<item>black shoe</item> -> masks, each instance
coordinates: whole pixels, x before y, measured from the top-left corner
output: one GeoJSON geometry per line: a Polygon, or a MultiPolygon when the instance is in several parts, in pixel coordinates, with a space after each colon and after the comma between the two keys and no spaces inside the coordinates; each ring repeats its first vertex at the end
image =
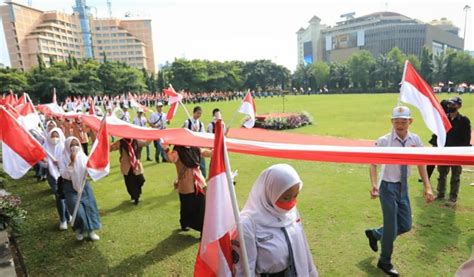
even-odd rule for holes
{"type": "Polygon", "coordinates": [[[435,201],[441,201],[445,200],[445,196],[443,195],[438,195],[435,197],[435,201]]]}
{"type": "Polygon", "coordinates": [[[378,247],[376,238],[374,237],[373,232],[373,231],[369,229],[365,231],[366,238],[367,237],[369,240],[369,245],[371,249],[375,252],[379,251],[378,250],[378,247]]]}
{"type": "Polygon", "coordinates": [[[139,199],[138,198],[134,200],[134,205],[138,205],[139,201],[139,199]]]}
{"type": "Polygon", "coordinates": [[[188,230],[189,232],[189,228],[187,227],[181,227],[181,231],[187,232],[188,230]]]}
{"type": "Polygon", "coordinates": [[[147,158],[146,161],[152,161],[152,159],[151,158],[147,158]]]}
{"type": "Polygon", "coordinates": [[[383,271],[385,273],[390,276],[399,276],[399,274],[397,270],[396,270],[392,264],[383,264],[379,262],[377,263],[377,267],[383,271]]]}

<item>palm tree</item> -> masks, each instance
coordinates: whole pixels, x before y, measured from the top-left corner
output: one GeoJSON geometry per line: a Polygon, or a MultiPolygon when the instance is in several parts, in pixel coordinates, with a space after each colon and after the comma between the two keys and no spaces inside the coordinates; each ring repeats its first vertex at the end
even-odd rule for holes
{"type": "Polygon", "coordinates": [[[433,79],[437,81],[441,81],[445,82],[446,81],[446,77],[448,64],[448,59],[445,50],[434,57],[433,68],[433,79]]]}
{"type": "Polygon", "coordinates": [[[382,87],[387,88],[389,84],[389,81],[392,80],[397,71],[397,66],[396,62],[386,55],[380,55],[376,60],[376,65],[375,72],[374,72],[378,77],[378,79],[382,81],[382,87]]]}

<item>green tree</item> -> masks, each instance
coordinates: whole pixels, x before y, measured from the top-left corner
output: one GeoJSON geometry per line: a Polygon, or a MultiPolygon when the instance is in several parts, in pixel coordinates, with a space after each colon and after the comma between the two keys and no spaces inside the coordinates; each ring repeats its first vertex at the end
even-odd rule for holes
{"type": "Polygon", "coordinates": [[[351,79],[354,87],[360,88],[364,88],[364,89],[368,87],[370,82],[370,77],[373,72],[373,65],[375,64],[375,60],[371,53],[365,50],[356,53],[351,56],[347,62],[347,65],[349,69],[351,79]]]}
{"type": "Polygon", "coordinates": [[[446,53],[444,51],[433,57],[433,81],[438,82],[443,81],[441,82],[446,82],[447,80],[447,66],[448,62],[446,53]]]}
{"type": "Polygon", "coordinates": [[[26,73],[23,72],[15,69],[6,68],[8,69],[0,69],[0,91],[2,92],[6,92],[10,90],[14,91],[15,92],[19,92],[26,91],[28,87],[27,78],[26,73]]]}
{"type": "Polygon", "coordinates": [[[348,87],[350,83],[350,72],[349,68],[347,64],[337,63],[331,63],[329,69],[330,73],[329,82],[329,87],[332,88],[337,88],[341,89],[348,88],[348,87]]]}
{"type": "Polygon", "coordinates": [[[312,88],[317,90],[318,88],[322,88],[323,86],[328,84],[327,83],[329,78],[329,71],[330,73],[329,67],[326,63],[322,62],[316,62],[311,65],[310,70],[311,77],[312,81],[312,85],[311,83],[312,88]]]}
{"type": "Polygon", "coordinates": [[[433,56],[429,49],[425,47],[423,47],[420,64],[420,73],[423,78],[430,84],[432,83],[433,67],[433,56]]]}
{"type": "Polygon", "coordinates": [[[377,74],[377,79],[380,80],[383,88],[387,88],[390,86],[388,85],[393,85],[394,75],[395,77],[398,72],[397,71],[397,62],[393,59],[389,57],[387,56],[389,55],[380,55],[376,60],[375,74],[377,74]]]}

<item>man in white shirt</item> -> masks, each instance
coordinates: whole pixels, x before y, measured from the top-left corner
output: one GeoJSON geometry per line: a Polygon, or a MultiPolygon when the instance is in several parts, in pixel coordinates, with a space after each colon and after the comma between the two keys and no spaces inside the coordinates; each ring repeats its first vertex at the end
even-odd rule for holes
{"type": "MultiPolygon", "coordinates": [[[[370,172],[371,187],[370,194],[373,199],[379,196],[383,214],[383,227],[372,229],[368,229],[364,232],[369,240],[369,246],[374,252],[378,251],[377,241],[381,240],[381,254],[377,266],[385,273],[390,276],[399,276],[399,274],[392,264],[391,259],[394,243],[396,237],[411,230],[412,224],[412,217],[408,189],[407,179],[410,173],[409,169],[407,165],[390,165],[385,166],[382,172],[380,188],[378,188],[377,171],[376,165],[370,165],[370,172]]],[[[379,138],[375,145],[378,147],[423,147],[422,143],[419,137],[415,134],[409,132],[408,129],[413,120],[409,108],[404,106],[398,106],[393,109],[391,122],[394,129],[389,133],[379,138]]],[[[425,165],[419,165],[418,170],[424,185],[424,197],[427,203],[433,202],[434,198],[431,185],[428,177],[425,165]]]]}
{"type": "MultiPolygon", "coordinates": [[[[193,114],[192,118],[189,118],[183,122],[182,128],[185,128],[190,130],[194,132],[201,132],[205,133],[206,132],[204,126],[204,125],[199,119],[202,115],[202,109],[200,106],[196,106],[193,110],[193,114]]],[[[202,156],[200,162],[200,169],[202,173],[202,174],[206,179],[206,165],[205,160],[202,156]]]]}
{"type": "Polygon", "coordinates": [[[128,111],[128,105],[126,104],[124,104],[122,108],[122,110],[120,110],[119,117],[118,115],[119,119],[120,119],[128,123],[130,123],[130,115],[128,111]]]}
{"type": "MultiPolygon", "coordinates": [[[[155,128],[161,130],[166,129],[167,121],[166,119],[167,117],[166,113],[162,112],[163,104],[162,102],[158,101],[156,104],[156,112],[152,113],[150,117],[149,122],[150,127],[155,128]]],[[[164,162],[168,162],[167,156],[166,155],[160,143],[160,139],[154,141],[155,149],[155,160],[157,163],[161,163],[160,162],[159,156],[161,155],[163,163],[164,162]]]]}
{"type": "MultiPolygon", "coordinates": [[[[137,116],[135,118],[133,122],[133,124],[141,127],[146,127],[147,121],[147,119],[145,115],[144,116],[144,111],[142,108],[138,108],[137,112],[137,116]]],[[[150,148],[149,144],[146,144],[146,154],[147,158],[146,159],[147,161],[151,161],[150,154],[150,148]]],[[[141,157],[141,152],[142,148],[140,147],[139,146],[140,155],[141,157]]]]}

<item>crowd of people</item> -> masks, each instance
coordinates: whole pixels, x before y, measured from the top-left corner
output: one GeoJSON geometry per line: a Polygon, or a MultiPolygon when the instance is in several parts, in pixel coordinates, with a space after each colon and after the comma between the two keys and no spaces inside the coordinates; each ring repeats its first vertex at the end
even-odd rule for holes
{"type": "MultiPolygon", "coordinates": [[[[318,276],[303,228],[296,200],[302,189],[303,182],[294,168],[286,164],[277,164],[265,169],[256,180],[240,215],[251,273],[261,276],[318,276]]],[[[95,139],[96,134],[79,119],[66,119],[54,116],[47,119],[42,143],[49,154],[45,161],[37,165],[39,180],[47,180],[55,199],[60,230],[66,230],[69,222],[75,234],[75,238],[80,241],[87,237],[94,241],[100,239],[96,232],[102,226],[93,190],[84,175],[79,174],[85,168],[90,141],[95,139]],[[70,223],[82,185],[84,187],[75,221],[70,223]]],[[[175,188],[179,196],[180,206],[180,227],[182,231],[195,230],[202,233],[204,219],[206,195],[206,158],[212,157],[212,150],[178,145],[172,146],[163,144],[161,140],[146,141],[129,138],[120,138],[110,145],[110,151],[118,151],[121,174],[132,203],[138,206],[145,179],[144,169],[141,161],[142,149],[146,148],[146,160],[151,161],[152,150],[151,145],[155,148],[154,159],[156,163],[173,163],[176,168],[175,188]]],[[[407,165],[386,165],[382,171],[380,186],[377,181],[377,166],[370,165],[371,197],[380,199],[383,217],[382,227],[366,229],[365,233],[371,249],[377,253],[380,241],[381,251],[377,266],[386,274],[392,276],[399,275],[391,261],[395,240],[398,236],[411,230],[412,218],[407,181],[411,171],[407,165]]],[[[404,106],[393,108],[391,122],[393,131],[379,138],[375,147],[422,147],[421,138],[407,130],[413,121],[410,109],[404,106]]],[[[426,202],[442,201],[445,196],[447,174],[451,171],[451,189],[447,204],[453,208],[457,200],[461,167],[438,166],[439,175],[436,198],[431,186],[430,177],[425,166],[417,166],[423,185],[426,202]]],[[[469,146],[471,131],[469,119],[458,112],[463,103],[461,98],[455,97],[443,102],[452,128],[447,134],[446,146],[469,146]]],[[[123,105],[118,112],[107,108],[108,113],[137,126],[166,129],[168,123],[163,108],[164,102],[155,99],[155,110],[148,119],[143,109],[138,106],[136,116],[132,121],[127,106],[123,105]]],[[[214,132],[216,123],[220,116],[219,108],[212,111],[214,119],[207,126],[200,120],[203,110],[199,105],[193,109],[192,116],[183,122],[182,127],[195,132],[214,132]]],[[[234,243],[236,274],[240,276],[244,268],[238,256],[243,254],[238,243],[234,243]]],[[[41,140],[41,133],[34,136],[41,140]]]]}

